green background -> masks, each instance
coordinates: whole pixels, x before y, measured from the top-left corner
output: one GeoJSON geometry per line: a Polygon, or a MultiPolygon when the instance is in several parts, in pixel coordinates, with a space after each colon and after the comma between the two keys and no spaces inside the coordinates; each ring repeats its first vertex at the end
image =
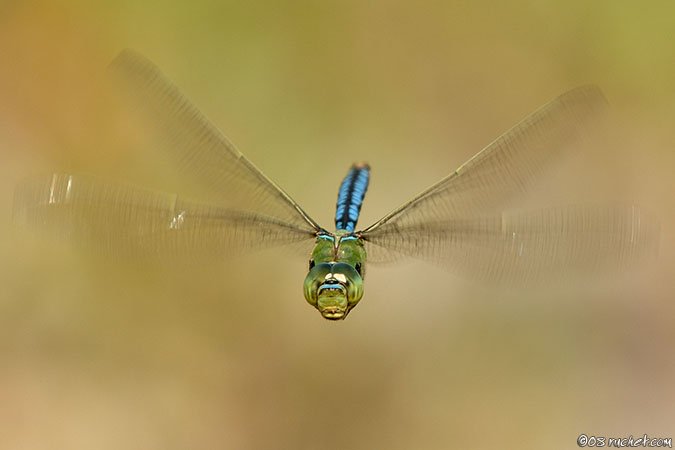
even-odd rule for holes
{"type": "Polygon", "coordinates": [[[675,435],[675,311],[673,209],[675,153],[675,5],[671,2],[387,2],[383,1],[289,2],[22,2],[0,2],[0,218],[0,347],[0,448],[127,449],[321,449],[576,448],[576,436],[675,435]],[[659,260],[632,275],[579,282],[549,290],[501,291],[472,283],[422,262],[406,261],[387,267],[369,267],[364,300],[345,322],[327,323],[303,300],[301,288],[307,261],[282,251],[262,253],[187,270],[135,265],[124,267],[84,255],[70,246],[27,237],[9,226],[13,186],[26,175],[62,170],[122,178],[153,187],[165,183],[160,155],[141,146],[142,127],[130,121],[102,80],[106,64],[124,47],[134,48],[155,61],[246,155],[325,226],[330,227],[338,185],[352,161],[368,160],[374,170],[360,225],[367,225],[448,173],[529,112],[569,88],[589,82],[601,85],[614,109],[613,144],[570,159],[522,203],[537,207],[588,202],[636,202],[660,218],[662,233],[659,260]]]}

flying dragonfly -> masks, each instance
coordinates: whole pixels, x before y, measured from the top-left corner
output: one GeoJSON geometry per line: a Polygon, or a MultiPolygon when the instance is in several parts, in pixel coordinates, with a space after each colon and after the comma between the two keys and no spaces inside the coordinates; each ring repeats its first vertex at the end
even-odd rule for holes
{"type": "Polygon", "coordinates": [[[201,194],[195,199],[74,174],[58,174],[26,180],[16,188],[14,214],[16,222],[74,240],[101,252],[184,257],[207,251],[223,255],[293,243],[313,244],[303,288],[305,300],[329,320],[344,319],[363,297],[366,261],[385,262],[407,256],[434,261],[461,275],[489,282],[517,284],[559,275],[575,269],[586,270],[614,263],[622,266],[638,259],[654,243],[654,226],[637,206],[568,207],[527,212],[507,212],[505,206],[531,189],[534,182],[559,157],[580,144],[606,106],[605,98],[597,86],[584,86],[570,90],[536,110],[450,174],[370,226],[358,230],[357,223],[370,178],[370,166],[365,163],[352,164],[338,191],[334,232],[319,225],[287,193],[260,171],[203,115],[153,63],[134,51],[124,50],[111,64],[112,73],[121,78],[159,126],[167,154],[174,159],[181,175],[201,188],[201,194]]]}

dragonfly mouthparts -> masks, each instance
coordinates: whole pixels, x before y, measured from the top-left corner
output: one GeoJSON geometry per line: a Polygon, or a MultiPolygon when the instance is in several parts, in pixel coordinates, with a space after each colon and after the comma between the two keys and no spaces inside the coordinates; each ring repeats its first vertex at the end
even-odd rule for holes
{"type": "Polygon", "coordinates": [[[317,291],[318,299],[317,307],[324,318],[331,320],[345,319],[348,309],[347,292],[347,287],[336,280],[327,281],[320,285],[317,291]]]}

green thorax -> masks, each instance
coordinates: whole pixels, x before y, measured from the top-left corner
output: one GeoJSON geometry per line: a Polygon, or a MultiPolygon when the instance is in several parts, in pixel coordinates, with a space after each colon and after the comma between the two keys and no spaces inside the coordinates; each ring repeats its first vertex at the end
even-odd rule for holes
{"type": "Polygon", "coordinates": [[[366,252],[362,240],[358,238],[354,235],[343,230],[338,230],[334,235],[330,234],[325,234],[319,235],[311,257],[315,264],[321,263],[338,262],[346,263],[354,267],[358,264],[363,265],[366,260],[366,252]]]}

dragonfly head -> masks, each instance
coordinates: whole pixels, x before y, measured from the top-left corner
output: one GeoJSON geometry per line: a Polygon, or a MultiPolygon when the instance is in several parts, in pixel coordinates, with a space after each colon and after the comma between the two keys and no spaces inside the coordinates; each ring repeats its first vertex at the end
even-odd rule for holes
{"type": "Polygon", "coordinates": [[[344,319],[352,308],[356,305],[363,295],[363,279],[357,270],[348,263],[329,262],[313,264],[313,259],[310,263],[310,270],[304,281],[304,295],[309,304],[317,308],[324,318],[331,320],[344,319]]]}

